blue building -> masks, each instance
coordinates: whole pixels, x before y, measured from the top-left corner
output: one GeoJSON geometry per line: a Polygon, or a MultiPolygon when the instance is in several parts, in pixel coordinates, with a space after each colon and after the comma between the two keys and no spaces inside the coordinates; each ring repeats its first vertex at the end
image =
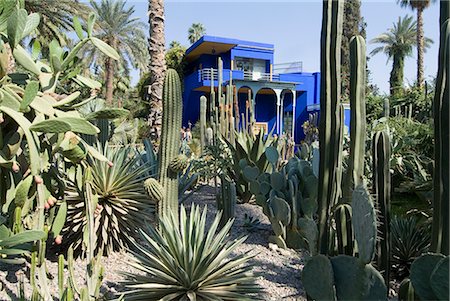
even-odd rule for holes
{"type": "Polygon", "coordinates": [[[225,84],[232,78],[232,82],[236,89],[240,113],[244,113],[249,91],[254,101],[256,123],[270,130],[274,129],[276,134],[289,133],[298,144],[303,137],[302,125],[308,118],[308,114],[319,111],[320,87],[320,72],[311,73],[303,72],[301,62],[286,64],[274,64],[274,45],[212,36],[203,36],[186,51],[185,60],[187,64],[184,81],[183,104],[183,125],[194,124],[199,118],[199,100],[202,95],[209,97],[212,80],[217,90],[218,82],[218,56],[223,60],[223,72],[222,77],[225,84]]]}

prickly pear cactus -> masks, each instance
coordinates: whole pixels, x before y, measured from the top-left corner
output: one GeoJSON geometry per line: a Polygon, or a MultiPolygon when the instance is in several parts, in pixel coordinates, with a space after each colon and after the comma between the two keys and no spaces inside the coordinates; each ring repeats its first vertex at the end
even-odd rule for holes
{"type": "Polygon", "coordinates": [[[361,261],[367,264],[373,260],[375,253],[377,232],[376,213],[373,201],[367,189],[364,185],[359,185],[354,190],[352,198],[352,223],[358,248],[359,258],[361,261]]]}

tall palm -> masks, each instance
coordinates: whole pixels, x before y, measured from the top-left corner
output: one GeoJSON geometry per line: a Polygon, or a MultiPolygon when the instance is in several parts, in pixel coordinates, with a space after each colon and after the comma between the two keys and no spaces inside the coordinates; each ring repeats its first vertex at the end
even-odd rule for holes
{"type": "Polygon", "coordinates": [[[146,69],[146,64],[148,61],[148,54],[145,50],[146,40],[145,34],[146,24],[140,21],[138,17],[132,17],[135,11],[133,6],[126,7],[126,1],[122,0],[103,0],[100,2],[91,0],[91,5],[97,16],[98,22],[98,29],[95,35],[100,39],[112,46],[119,53],[120,59],[117,63],[111,58],[106,56],[97,49],[93,47],[87,48],[86,52],[87,56],[92,63],[91,66],[99,66],[104,70],[105,90],[105,99],[108,104],[112,106],[114,86],[114,75],[116,70],[125,70],[127,74],[131,67],[146,69]]]}
{"type": "Polygon", "coordinates": [[[417,11],[417,33],[416,37],[417,41],[417,85],[422,88],[424,80],[424,69],[423,65],[424,65],[423,59],[424,53],[424,44],[425,42],[423,24],[423,12],[431,3],[436,1],[434,0],[397,0],[398,4],[399,2],[402,7],[409,7],[417,11]]]}
{"type": "Polygon", "coordinates": [[[159,145],[159,139],[161,131],[162,119],[162,95],[164,79],[166,70],[165,53],[164,17],[164,0],[148,0],[148,10],[150,30],[149,37],[149,45],[148,49],[150,54],[150,64],[149,68],[151,76],[150,81],[150,115],[149,113],[150,138],[156,147],[159,145]]]}
{"type": "Polygon", "coordinates": [[[190,42],[192,44],[201,38],[206,32],[206,30],[204,26],[200,23],[193,23],[189,29],[188,32],[188,39],[190,42]]]}
{"type": "MultiPolygon", "coordinates": [[[[412,55],[413,48],[416,44],[416,39],[417,25],[412,16],[406,16],[403,18],[399,18],[396,24],[395,22],[392,28],[388,29],[388,31],[371,40],[371,43],[383,44],[382,45],[372,50],[371,55],[374,55],[380,52],[384,53],[388,56],[388,60],[392,58],[393,62],[392,70],[390,76],[390,89],[391,95],[397,95],[402,91],[404,72],[404,62],[406,58],[412,55]]],[[[430,46],[431,40],[425,37],[424,42],[424,47],[427,48],[430,46]]]]}
{"type": "Polygon", "coordinates": [[[67,44],[68,38],[66,34],[69,31],[73,31],[73,17],[77,16],[83,19],[86,19],[89,13],[89,9],[87,5],[77,0],[25,0],[24,2],[26,10],[30,13],[39,13],[41,18],[40,22],[37,29],[37,34],[35,38],[43,45],[48,45],[53,38],[58,41],[60,45],[64,46],[67,44]]]}

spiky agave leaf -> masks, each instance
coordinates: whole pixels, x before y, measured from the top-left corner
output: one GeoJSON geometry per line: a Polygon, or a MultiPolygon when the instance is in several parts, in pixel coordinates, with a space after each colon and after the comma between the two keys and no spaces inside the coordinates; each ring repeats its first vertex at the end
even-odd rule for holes
{"type": "Polygon", "coordinates": [[[243,265],[252,257],[247,253],[233,257],[229,256],[247,237],[243,237],[230,241],[226,238],[233,223],[232,219],[217,233],[221,213],[217,214],[212,224],[205,234],[207,207],[201,212],[198,206],[193,205],[189,217],[182,204],[178,222],[173,214],[167,215],[161,220],[157,230],[149,227],[147,231],[141,230],[143,245],[135,244],[136,251],[131,251],[131,256],[127,263],[133,266],[139,273],[124,272],[126,279],[124,283],[128,290],[125,294],[127,300],[258,300],[257,294],[261,292],[261,288],[255,283],[255,278],[250,265],[243,265]]]}
{"type": "MultiPolygon", "coordinates": [[[[95,215],[95,227],[97,239],[96,251],[103,248],[107,254],[128,246],[144,223],[150,219],[155,205],[146,193],[143,184],[150,166],[138,164],[140,157],[131,155],[132,151],[129,147],[114,149],[105,146],[103,153],[113,164],[112,166],[98,160],[93,160],[91,164],[93,180],[92,187],[98,198],[98,203],[95,215]]],[[[81,250],[83,238],[83,231],[86,224],[85,203],[83,199],[83,194],[74,183],[68,183],[66,191],[66,200],[68,204],[68,209],[66,226],[63,232],[63,244],[73,244],[73,248],[77,251],[81,250]]]]}

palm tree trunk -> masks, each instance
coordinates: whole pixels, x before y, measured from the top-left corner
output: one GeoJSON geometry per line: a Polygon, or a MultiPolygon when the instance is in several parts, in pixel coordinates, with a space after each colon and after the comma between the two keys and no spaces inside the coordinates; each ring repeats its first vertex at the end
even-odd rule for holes
{"type": "MultiPolygon", "coordinates": [[[[106,67],[105,74],[106,78],[105,87],[106,87],[105,96],[106,103],[110,106],[114,105],[113,104],[114,81],[114,61],[112,58],[108,57],[106,58],[105,67],[106,67]]],[[[115,49],[117,48],[117,43],[115,38],[110,38],[108,42],[111,47],[115,49]]]]}
{"type": "Polygon", "coordinates": [[[106,103],[110,106],[112,106],[113,102],[113,93],[114,87],[113,83],[114,77],[114,63],[112,58],[108,57],[107,59],[106,57],[106,81],[105,85],[106,89],[105,94],[106,103]]]}
{"type": "Polygon", "coordinates": [[[149,51],[151,59],[149,68],[150,74],[150,112],[149,116],[150,138],[154,145],[158,146],[161,132],[162,118],[162,96],[165,73],[166,69],[165,54],[164,16],[164,0],[149,0],[149,23],[150,27],[149,42],[149,51]]]}
{"type": "Polygon", "coordinates": [[[394,55],[393,60],[393,65],[392,70],[390,76],[390,92],[391,96],[397,96],[402,92],[403,88],[404,61],[404,57],[399,55],[394,55]]]}
{"type": "Polygon", "coordinates": [[[424,70],[423,64],[424,64],[423,60],[424,52],[424,41],[423,20],[423,7],[418,7],[417,10],[417,86],[421,88],[423,86],[424,78],[424,70]]]}

